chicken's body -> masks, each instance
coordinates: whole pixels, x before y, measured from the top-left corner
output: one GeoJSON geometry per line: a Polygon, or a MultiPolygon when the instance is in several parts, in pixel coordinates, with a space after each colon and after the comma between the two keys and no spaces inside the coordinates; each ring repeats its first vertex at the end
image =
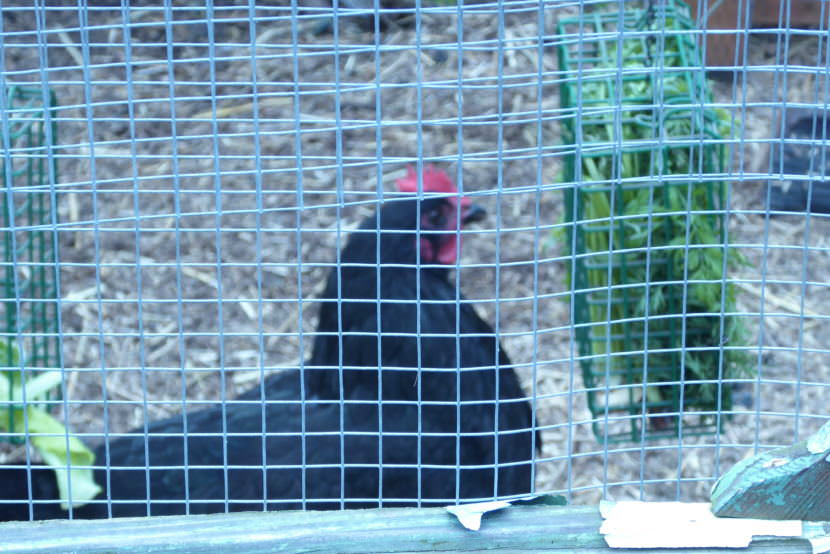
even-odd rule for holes
{"type": "MultiPolygon", "coordinates": [[[[161,515],[271,509],[323,509],[438,504],[531,493],[534,434],[530,408],[508,359],[490,328],[449,281],[447,268],[416,265],[419,247],[425,264],[440,264],[457,255],[459,240],[455,215],[461,214],[463,222],[470,208],[445,198],[388,202],[377,216],[369,217],[341,253],[339,267],[331,272],[324,292],[312,355],[303,368],[278,372],[234,401],[150,424],[148,434],[114,439],[96,449],[96,463],[108,466],[94,474],[108,502],[97,502],[75,510],[75,517],[161,515]],[[416,226],[426,229],[441,220],[445,234],[415,235],[416,226]]],[[[28,505],[3,505],[4,489],[0,484],[0,519],[29,519],[28,505]]],[[[34,519],[66,516],[54,504],[37,508],[34,519]]],[[[38,467],[34,473],[48,497],[52,472],[38,467]]]]}

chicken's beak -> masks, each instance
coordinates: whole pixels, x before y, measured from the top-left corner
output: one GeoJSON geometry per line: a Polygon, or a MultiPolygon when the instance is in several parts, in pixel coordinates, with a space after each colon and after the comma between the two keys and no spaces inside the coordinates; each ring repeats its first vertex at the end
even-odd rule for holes
{"type": "Polygon", "coordinates": [[[466,209],[462,217],[462,222],[465,224],[481,221],[486,217],[487,213],[485,209],[479,205],[475,204],[471,204],[466,209]]]}

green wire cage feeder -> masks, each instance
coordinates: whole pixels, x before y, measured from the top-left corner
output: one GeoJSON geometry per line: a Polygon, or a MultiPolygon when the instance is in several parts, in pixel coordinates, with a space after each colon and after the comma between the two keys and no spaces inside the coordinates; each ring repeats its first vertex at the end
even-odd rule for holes
{"type": "Polygon", "coordinates": [[[743,332],[735,315],[734,289],[726,280],[725,272],[739,257],[726,244],[724,211],[728,185],[722,180],[726,154],[721,136],[729,136],[733,123],[725,112],[710,108],[710,94],[687,6],[679,1],[644,2],[642,8],[619,11],[594,10],[558,23],[560,68],[565,78],[560,90],[564,117],[563,140],[573,146],[564,163],[565,195],[566,247],[573,255],[571,282],[574,292],[573,317],[595,435],[603,442],[716,433],[731,405],[731,387],[723,382],[748,370],[748,360],[740,349],[743,332]]]}
{"type": "MultiPolygon", "coordinates": [[[[57,179],[57,170],[50,143],[56,136],[56,125],[48,116],[48,110],[56,105],[55,94],[36,88],[11,86],[5,90],[4,125],[0,132],[2,155],[0,162],[0,182],[4,188],[2,201],[4,226],[0,250],[3,267],[0,283],[3,293],[2,342],[0,346],[0,379],[5,379],[6,398],[4,404],[0,404],[0,415],[7,430],[15,429],[15,417],[20,417],[16,397],[23,381],[29,381],[32,369],[61,368],[61,355],[58,336],[57,282],[55,208],[50,176],[57,179]]],[[[54,393],[39,398],[54,398],[54,393]]]]}

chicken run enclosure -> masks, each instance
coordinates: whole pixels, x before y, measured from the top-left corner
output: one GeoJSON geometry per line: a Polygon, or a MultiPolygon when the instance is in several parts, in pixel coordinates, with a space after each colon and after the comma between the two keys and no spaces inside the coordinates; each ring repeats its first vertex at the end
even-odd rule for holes
{"type": "MultiPolygon", "coordinates": [[[[119,503],[132,501],[133,515],[315,508],[316,475],[334,476],[325,508],[424,506],[540,494],[561,495],[570,506],[596,506],[601,500],[708,501],[714,481],[747,455],[793,444],[821,428],[830,414],[830,350],[820,337],[830,313],[829,2],[680,0],[322,1],[7,1],[0,3],[0,177],[3,181],[2,344],[0,351],[0,508],[35,520],[44,495],[26,481],[45,474],[70,519],[91,504],[105,517],[119,515],[119,503]],[[380,235],[402,231],[376,214],[382,205],[384,217],[408,205],[412,259],[380,235]],[[274,461],[268,445],[285,451],[287,491],[265,499],[274,461]],[[272,390],[258,383],[316,371],[340,389],[329,398],[306,376],[272,390]],[[487,494],[465,486],[462,466],[474,465],[493,481],[487,494]],[[176,483],[165,500],[180,511],[153,504],[159,470],[176,483]],[[352,469],[373,477],[374,494],[351,494],[352,469]],[[199,470],[218,484],[218,497],[199,496],[199,470]],[[247,478],[260,483],[243,507],[235,489],[247,478]],[[144,497],[118,497],[118,480],[136,482],[144,497]],[[454,462],[441,472],[433,452],[450,444],[454,462]],[[255,427],[233,427],[242,410],[256,410],[255,427]],[[155,421],[189,419],[152,439],[155,421]],[[510,468],[528,471],[527,485],[510,488],[510,468]],[[280,420],[279,442],[265,441],[269,418],[280,420]],[[359,239],[370,245],[362,259],[343,248],[359,239]],[[453,482],[448,495],[428,492],[441,479],[453,482]],[[152,450],[184,444],[178,459],[152,450]],[[373,393],[345,392],[360,378],[373,393]],[[428,367],[443,348],[450,362],[428,367]],[[132,459],[132,474],[112,471],[132,459]],[[472,391],[475,378],[493,390],[472,391]],[[437,314],[452,314],[442,329],[437,314]]],[[[316,524],[311,512],[284,515],[308,529],[316,524]]]]}

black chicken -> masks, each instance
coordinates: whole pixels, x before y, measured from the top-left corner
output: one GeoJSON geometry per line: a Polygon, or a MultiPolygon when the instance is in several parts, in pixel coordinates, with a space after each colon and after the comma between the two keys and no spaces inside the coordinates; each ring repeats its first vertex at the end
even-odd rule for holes
{"type": "MultiPolygon", "coordinates": [[[[108,468],[96,470],[95,478],[104,490],[98,500],[74,510],[74,517],[90,518],[276,509],[324,509],[441,504],[531,493],[533,446],[540,444],[533,430],[531,410],[505,352],[499,347],[492,329],[448,280],[448,266],[456,262],[461,240],[459,227],[484,216],[484,211],[458,195],[423,199],[391,200],[352,235],[327,281],[311,358],[301,369],[281,371],[231,402],[150,424],[147,438],[140,429],[135,436],[115,439],[96,448],[96,462],[108,468]]],[[[7,468],[0,471],[0,520],[29,519],[27,470],[7,468]]],[[[34,503],[33,519],[67,517],[56,501],[55,473],[43,466],[32,467],[32,497],[53,502],[34,503]]],[[[427,167],[422,178],[424,191],[454,193],[458,191],[444,172],[427,167]]],[[[402,191],[414,191],[418,177],[413,171],[397,183],[402,191]]]]}

